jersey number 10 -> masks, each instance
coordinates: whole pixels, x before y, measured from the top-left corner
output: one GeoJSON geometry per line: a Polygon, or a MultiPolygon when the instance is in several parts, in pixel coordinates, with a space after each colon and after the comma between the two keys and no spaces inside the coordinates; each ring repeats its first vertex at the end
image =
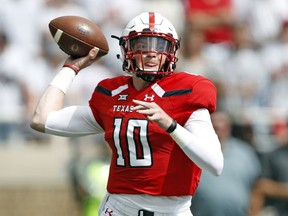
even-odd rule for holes
{"type": "Polygon", "coordinates": [[[125,130],[126,140],[127,140],[128,152],[128,159],[130,167],[148,167],[152,165],[152,154],[148,139],[148,125],[149,121],[146,119],[130,119],[128,120],[126,128],[122,127],[123,118],[114,118],[114,125],[113,138],[115,147],[117,151],[117,160],[116,162],[118,166],[126,166],[126,158],[124,158],[123,150],[122,145],[126,145],[122,141],[120,134],[122,134],[122,130],[125,130]],[[139,156],[139,150],[142,152],[139,156]]]}

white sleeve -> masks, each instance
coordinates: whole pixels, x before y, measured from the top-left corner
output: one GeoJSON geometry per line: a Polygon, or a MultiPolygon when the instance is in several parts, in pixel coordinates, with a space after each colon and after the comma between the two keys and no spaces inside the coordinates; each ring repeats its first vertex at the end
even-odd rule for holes
{"type": "Polygon", "coordinates": [[[202,169],[206,170],[210,172],[215,175],[220,175],[223,169],[223,165],[224,161],[220,142],[216,134],[211,121],[210,115],[207,109],[200,109],[194,112],[193,112],[189,119],[183,127],[178,124],[175,130],[170,134],[171,136],[181,148],[188,157],[198,166],[202,169]]]}
{"type": "Polygon", "coordinates": [[[45,126],[45,133],[61,136],[70,137],[74,137],[86,135],[103,133],[104,131],[98,123],[97,123],[89,106],[71,106],[62,109],[58,111],[54,111],[49,113],[45,126]]]}

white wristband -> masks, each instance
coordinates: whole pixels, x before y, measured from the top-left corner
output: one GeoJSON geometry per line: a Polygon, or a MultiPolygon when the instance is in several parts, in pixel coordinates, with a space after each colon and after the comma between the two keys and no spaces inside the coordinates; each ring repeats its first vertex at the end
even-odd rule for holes
{"type": "Polygon", "coordinates": [[[50,83],[50,85],[56,87],[66,94],[66,93],[76,74],[74,70],[68,67],[63,67],[60,71],[54,78],[50,83]]]}

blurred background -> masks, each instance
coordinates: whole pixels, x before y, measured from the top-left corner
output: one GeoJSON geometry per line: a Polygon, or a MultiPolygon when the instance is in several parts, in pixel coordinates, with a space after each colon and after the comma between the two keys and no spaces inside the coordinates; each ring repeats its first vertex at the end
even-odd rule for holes
{"type": "MultiPolygon", "coordinates": [[[[121,68],[121,62],[115,58],[120,51],[117,41],[111,35],[120,36],[125,24],[136,15],[143,11],[153,11],[161,13],[173,23],[181,39],[181,47],[178,55],[179,59],[176,70],[206,76],[215,83],[218,94],[217,110],[229,118],[231,135],[254,152],[258,160],[247,165],[255,166],[251,180],[247,186],[247,194],[244,198],[246,205],[242,205],[243,211],[240,215],[282,216],[288,215],[288,194],[287,190],[288,174],[288,153],[271,157],[279,148],[288,147],[288,0],[282,0],[104,0],[1,0],[0,15],[0,199],[0,216],[67,216],[93,216],[104,193],[109,163],[109,153],[102,136],[91,136],[79,139],[54,137],[32,131],[29,125],[32,114],[38,100],[54,75],[59,71],[67,57],[57,46],[49,32],[48,23],[54,18],[65,15],[76,15],[89,18],[100,26],[108,40],[110,48],[109,54],[77,76],[67,94],[66,105],[78,104],[87,105],[95,86],[101,79],[125,74],[121,68]],[[279,182],[287,188],[280,194],[261,190],[260,180],[264,178],[279,182]],[[272,164],[279,168],[277,175],[267,171],[272,164]],[[272,158],[282,158],[279,166],[272,158]]],[[[240,157],[236,163],[241,164],[244,159],[236,151],[234,158],[240,157]]],[[[225,127],[219,129],[219,138],[221,132],[225,132],[225,127]]]]}

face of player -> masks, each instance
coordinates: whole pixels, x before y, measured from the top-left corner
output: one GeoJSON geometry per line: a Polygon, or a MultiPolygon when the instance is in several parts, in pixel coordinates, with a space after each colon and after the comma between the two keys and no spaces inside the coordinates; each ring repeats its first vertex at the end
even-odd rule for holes
{"type": "Polygon", "coordinates": [[[162,38],[158,37],[145,36],[141,36],[131,40],[131,49],[134,54],[135,59],[136,63],[140,70],[147,72],[151,71],[149,72],[159,71],[164,63],[167,57],[167,53],[169,53],[171,48],[171,43],[168,41],[162,38]]]}

